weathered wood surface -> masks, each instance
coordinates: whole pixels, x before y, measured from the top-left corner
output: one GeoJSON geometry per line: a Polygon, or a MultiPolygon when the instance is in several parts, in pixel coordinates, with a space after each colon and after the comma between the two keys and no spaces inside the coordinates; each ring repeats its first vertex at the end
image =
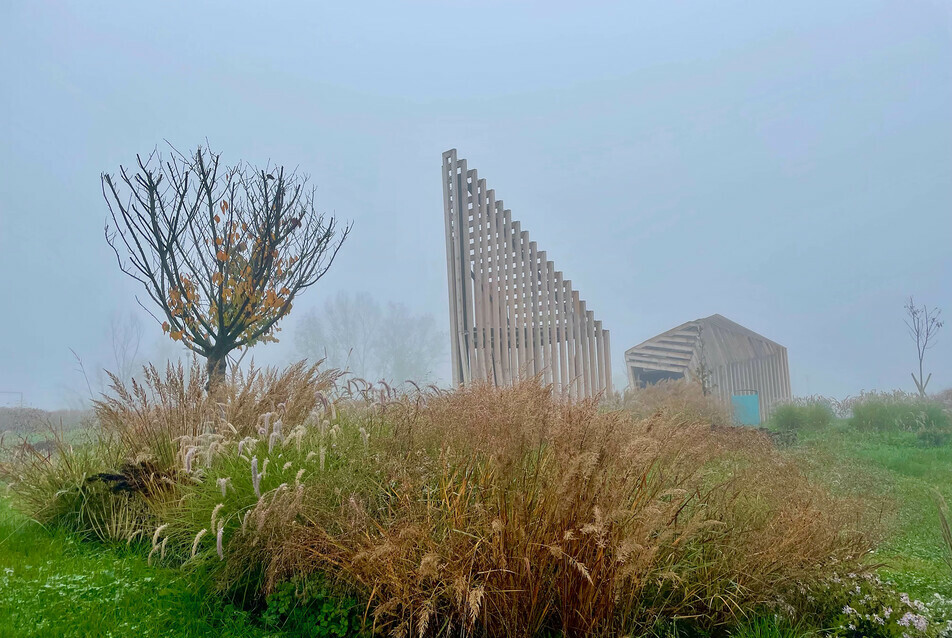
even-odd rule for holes
{"type": "Polygon", "coordinates": [[[708,374],[713,393],[728,402],[734,394],[752,390],[758,392],[762,419],[766,419],[775,406],[792,398],[786,348],[716,313],[709,317],[688,322],[652,338],[626,351],[625,359],[630,385],[639,385],[638,374],[660,372],[683,377],[696,377],[703,364],[708,374]]]}
{"type": "Polygon", "coordinates": [[[444,153],[442,165],[451,351],[454,384],[460,385],[483,379],[499,385],[510,385],[522,379],[537,377],[564,397],[585,398],[612,391],[610,336],[570,283],[516,221],[475,169],[468,169],[466,161],[458,159],[455,149],[444,153]]]}

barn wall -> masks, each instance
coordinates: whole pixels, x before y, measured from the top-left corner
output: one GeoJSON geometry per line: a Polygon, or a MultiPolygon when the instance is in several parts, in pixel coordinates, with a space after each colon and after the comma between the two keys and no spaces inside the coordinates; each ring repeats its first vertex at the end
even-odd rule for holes
{"type": "Polygon", "coordinates": [[[711,379],[715,385],[714,393],[730,405],[731,396],[750,390],[758,391],[760,411],[762,421],[766,419],[775,406],[792,398],[788,373],[786,349],[781,346],[775,354],[765,357],[710,366],[712,373],[711,379]]]}
{"type": "Polygon", "coordinates": [[[659,371],[693,377],[699,368],[703,367],[710,371],[715,394],[729,404],[733,395],[752,390],[758,392],[761,417],[764,421],[777,404],[792,399],[786,348],[720,315],[712,316],[683,324],[626,351],[626,364],[630,380],[634,380],[634,369],[659,371]]]}

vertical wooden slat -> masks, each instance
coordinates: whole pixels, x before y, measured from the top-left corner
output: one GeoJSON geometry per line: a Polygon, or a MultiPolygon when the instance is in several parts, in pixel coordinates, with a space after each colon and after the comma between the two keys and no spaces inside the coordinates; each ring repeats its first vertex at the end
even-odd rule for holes
{"type": "Polygon", "coordinates": [[[551,261],[546,261],[546,285],[548,305],[548,357],[553,387],[555,392],[559,392],[560,378],[560,360],[558,352],[557,331],[558,323],[557,314],[558,310],[555,296],[554,273],[554,263],[551,261]]]}
{"type": "Polygon", "coordinates": [[[532,248],[528,231],[521,231],[520,235],[522,242],[523,301],[524,321],[523,333],[519,335],[525,339],[526,365],[526,376],[530,378],[536,376],[534,343],[532,335],[532,321],[533,317],[532,298],[532,286],[530,254],[532,248]]]}
{"type": "Polygon", "coordinates": [[[541,321],[540,304],[539,263],[538,252],[536,242],[532,241],[529,245],[530,302],[531,306],[531,311],[529,324],[531,331],[531,344],[533,355],[533,373],[536,377],[541,374],[543,366],[541,341],[539,328],[541,321]]]}
{"type": "Polygon", "coordinates": [[[539,265],[539,341],[541,345],[543,381],[548,385],[552,383],[552,355],[549,349],[549,324],[550,320],[549,295],[549,272],[544,249],[536,253],[539,265]]]}
{"type": "Polygon", "coordinates": [[[463,196],[460,201],[461,207],[461,276],[464,292],[463,315],[465,320],[464,327],[468,364],[464,369],[464,382],[469,384],[472,380],[473,367],[476,363],[476,354],[474,340],[475,327],[474,322],[475,305],[471,258],[471,247],[474,237],[474,231],[471,219],[473,198],[465,159],[459,162],[460,170],[458,174],[460,185],[459,191],[463,196]]]}
{"type": "Polygon", "coordinates": [[[581,312],[579,296],[577,291],[571,289],[573,330],[572,331],[572,338],[574,343],[573,354],[574,363],[573,376],[573,397],[580,398],[585,396],[584,391],[584,370],[582,366],[582,356],[584,346],[582,336],[582,326],[584,319],[581,312]]]}
{"type": "Polygon", "coordinates": [[[488,218],[488,204],[486,183],[485,179],[478,179],[475,170],[472,177],[477,185],[477,208],[478,222],[477,226],[479,235],[478,247],[479,257],[478,262],[479,266],[478,273],[480,310],[478,316],[480,322],[479,331],[479,343],[481,350],[481,364],[480,369],[483,380],[495,382],[495,375],[493,355],[490,333],[491,326],[495,323],[492,317],[493,313],[493,303],[490,295],[489,270],[490,263],[488,256],[489,247],[488,218]]]}
{"type": "Polygon", "coordinates": [[[581,340],[582,344],[581,353],[581,363],[580,367],[583,373],[582,377],[583,387],[583,396],[589,397],[593,394],[590,359],[591,345],[589,325],[589,316],[586,303],[583,299],[579,305],[579,315],[581,323],[581,340]]]}
{"type": "Polygon", "coordinates": [[[586,325],[588,332],[588,346],[589,350],[588,367],[590,390],[588,396],[595,396],[599,391],[598,387],[597,360],[597,347],[595,340],[594,312],[590,310],[586,310],[586,325]]]}
{"type": "Polygon", "coordinates": [[[498,367],[496,383],[500,385],[508,384],[509,369],[506,345],[507,337],[504,333],[506,312],[505,284],[503,278],[503,264],[505,260],[502,253],[503,248],[501,234],[501,202],[496,202],[494,191],[490,189],[488,207],[490,218],[491,247],[490,254],[492,266],[494,309],[493,319],[494,323],[492,337],[494,354],[498,367]]]}
{"type": "Polygon", "coordinates": [[[566,301],[566,338],[568,345],[567,351],[568,369],[568,374],[566,381],[568,388],[568,394],[569,398],[574,399],[578,398],[578,384],[577,365],[578,361],[576,351],[577,347],[576,332],[577,314],[575,306],[575,296],[571,286],[571,280],[563,280],[563,294],[566,301]]]}
{"type": "Polygon", "coordinates": [[[521,223],[515,220],[512,224],[512,232],[514,252],[513,264],[514,268],[514,298],[516,347],[518,378],[526,378],[527,370],[527,353],[524,332],[524,315],[525,311],[524,300],[524,287],[523,250],[521,223]]]}
{"type": "Polygon", "coordinates": [[[558,340],[560,380],[560,393],[563,398],[568,396],[569,375],[568,358],[569,345],[568,328],[568,307],[565,292],[565,286],[561,271],[557,271],[554,278],[557,303],[559,339],[558,340]]]}
{"type": "Polygon", "coordinates": [[[504,243],[506,247],[506,264],[507,310],[508,314],[507,322],[510,369],[510,383],[514,383],[520,376],[517,348],[515,292],[515,257],[513,233],[513,225],[511,219],[511,212],[504,209],[503,216],[504,243]]]}
{"type": "Polygon", "coordinates": [[[594,322],[596,353],[596,359],[595,370],[597,382],[596,385],[596,393],[604,392],[606,384],[604,369],[604,345],[602,323],[599,319],[594,322]]]}
{"type": "Polygon", "coordinates": [[[459,341],[460,325],[458,316],[459,298],[459,290],[456,245],[456,230],[459,224],[456,203],[458,196],[454,189],[456,165],[456,151],[454,149],[443,153],[442,175],[444,202],[444,211],[447,269],[447,280],[449,292],[449,308],[451,355],[453,382],[454,386],[459,386],[462,382],[462,364],[459,341]]]}

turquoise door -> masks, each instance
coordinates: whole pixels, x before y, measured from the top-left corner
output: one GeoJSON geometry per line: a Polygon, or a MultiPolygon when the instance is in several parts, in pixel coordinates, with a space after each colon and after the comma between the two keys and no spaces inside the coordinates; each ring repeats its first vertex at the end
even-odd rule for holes
{"type": "Polygon", "coordinates": [[[761,421],[759,403],[759,395],[755,390],[749,393],[733,395],[731,399],[735,422],[741,425],[760,425],[761,421]]]}

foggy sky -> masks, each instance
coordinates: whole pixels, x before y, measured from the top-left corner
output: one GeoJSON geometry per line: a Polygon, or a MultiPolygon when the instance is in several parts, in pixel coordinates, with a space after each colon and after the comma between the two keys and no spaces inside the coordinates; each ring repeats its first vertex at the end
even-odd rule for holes
{"type": "MultiPolygon", "coordinates": [[[[448,325],[440,153],[453,147],[474,166],[612,332],[613,368],[621,374],[624,349],[685,321],[718,312],[788,347],[794,394],[849,395],[864,389],[911,389],[915,353],[902,322],[906,296],[952,311],[952,7],[947,0],[800,2],[633,2],[613,4],[499,3],[304,3],[56,3],[2,1],[0,11],[0,391],[23,391],[27,403],[45,408],[63,405],[84,385],[70,347],[92,368],[108,360],[110,319],[133,311],[144,317],[144,347],[154,353],[162,332],[134,303],[140,288],[119,271],[102,234],[106,211],[98,178],[166,140],[187,150],[208,139],[224,160],[281,163],[312,175],[320,208],[356,224],[329,276],[301,297],[275,343],[253,350],[258,360],[279,363],[293,358],[294,319],[340,290],[363,291],[434,315],[444,331],[448,325]]],[[[926,359],[934,390],[952,386],[952,324],[926,359]]]]}

